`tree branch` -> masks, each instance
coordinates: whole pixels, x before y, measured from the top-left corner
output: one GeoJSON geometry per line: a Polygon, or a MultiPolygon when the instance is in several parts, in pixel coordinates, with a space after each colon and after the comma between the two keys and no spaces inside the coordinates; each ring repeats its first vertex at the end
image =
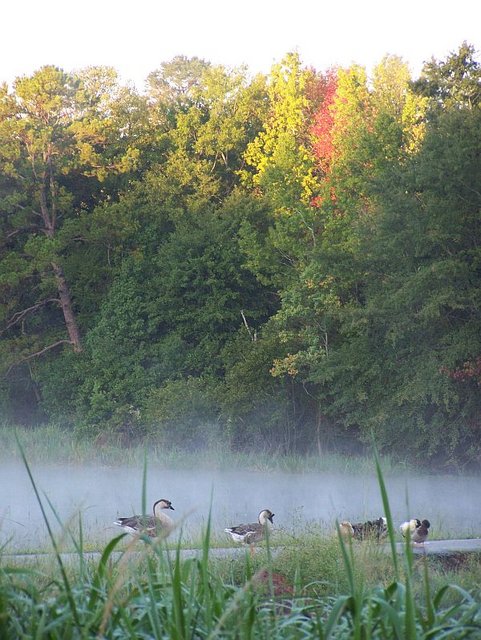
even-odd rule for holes
{"type": "Polygon", "coordinates": [[[15,367],[36,357],[38,357],[48,351],[62,344],[72,344],[71,340],[63,339],[52,344],[47,346],[36,352],[22,358],[16,362],[10,365],[6,372],[4,377],[7,377],[11,370],[15,367]]]}
{"type": "Polygon", "coordinates": [[[17,235],[22,232],[27,231],[34,229],[34,230],[38,228],[37,226],[32,224],[27,226],[21,227],[14,229],[5,235],[7,240],[17,235]]]}
{"type": "Polygon", "coordinates": [[[0,335],[10,328],[16,324],[20,322],[30,313],[32,313],[43,306],[51,302],[55,303],[60,304],[59,298],[51,298],[38,302],[32,306],[15,313],[10,319],[7,323],[6,328],[0,331],[0,335]]]}
{"type": "Polygon", "coordinates": [[[251,330],[249,326],[243,310],[240,311],[240,312],[245,326],[247,330],[252,341],[255,342],[257,339],[257,334],[255,330],[251,330]]]}

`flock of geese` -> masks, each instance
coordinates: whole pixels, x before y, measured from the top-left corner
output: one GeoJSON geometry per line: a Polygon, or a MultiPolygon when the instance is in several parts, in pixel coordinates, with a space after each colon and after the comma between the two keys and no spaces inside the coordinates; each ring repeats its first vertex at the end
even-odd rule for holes
{"type": "MultiPolygon", "coordinates": [[[[166,511],[174,509],[170,500],[160,499],[153,504],[153,515],[120,517],[113,523],[133,535],[143,534],[154,538],[159,537],[166,537],[175,528],[175,523],[166,511]]],[[[233,541],[250,546],[252,552],[255,544],[265,537],[267,529],[271,527],[273,523],[274,513],[269,509],[264,509],[259,513],[257,522],[246,524],[241,524],[223,529],[224,532],[230,535],[233,541]]],[[[388,532],[386,517],[381,517],[377,519],[359,523],[352,523],[348,521],[339,522],[339,532],[344,539],[353,538],[359,540],[374,539],[379,541],[386,537],[388,532]]],[[[400,524],[400,531],[403,537],[407,537],[415,544],[424,544],[429,534],[430,523],[427,519],[421,520],[415,518],[400,524]]]]}
{"type": "MultiPolygon", "coordinates": [[[[164,511],[175,510],[170,500],[164,499],[160,499],[153,504],[153,516],[141,516],[137,515],[129,517],[120,517],[113,523],[129,533],[136,535],[143,534],[152,537],[166,537],[172,530],[175,526],[174,520],[164,511]]],[[[269,509],[263,509],[259,514],[257,523],[241,524],[227,528],[224,531],[229,534],[234,541],[243,544],[249,545],[252,551],[255,544],[260,541],[265,537],[267,528],[273,524],[274,513],[269,509]]]]}
{"type": "MultiPolygon", "coordinates": [[[[341,535],[344,539],[352,538],[360,540],[371,539],[375,539],[379,541],[386,537],[388,532],[387,521],[385,517],[381,517],[376,520],[370,520],[366,522],[353,524],[348,521],[343,521],[339,524],[339,528],[341,535]]],[[[400,528],[401,533],[404,538],[408,537],[415,544],[424,544],[429,534],[430,522],[426,519],[421,520],[416,518],[401,523],[400,528]]]]}

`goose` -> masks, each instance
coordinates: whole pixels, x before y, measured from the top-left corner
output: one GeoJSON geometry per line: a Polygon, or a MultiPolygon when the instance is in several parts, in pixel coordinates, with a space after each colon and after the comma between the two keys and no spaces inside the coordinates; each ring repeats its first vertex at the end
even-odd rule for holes
{"type": "Polygon", "coordinates": [[[421,526],[421,522],[418,518],[414,518],[404,522],[400,526],[400,530],[403,537],[407,537],[409,531],[410,538],[412,539],[413,534],[417,527],[421,526]]]}
{"type": "Polygon", "coordinates": [[[419,526],[417,526],[412,534],[412,539],[413,543],[418,544],[423,544],[427,538],[429,533],[430,523],[427,519],[423,519],[419,526]]]}
{"type": "Polygon", "coordinates": [[[263,539],[267,528],[273,524],[273,518],[275,514],[270,509],[263,509],[259,514],[257,523],[243,524],[223,529],[225,532],[229,534],[234,541],[238,543],[250,545],[251,553],[253,553],[254,545],[257,542],[263,539]]]}
{"type": "Polygon", "coordinates": [[[146,534],[152,537],[157,537],[161,535],[167,536],[174,527],[174,521],[162,510],[174,510],[171,501],[166,499],[160,499],[155,502],[153,506],[153,516],[144,516],[136,515],[129,517],[120,517],[113,523],[122,528],[127,532],[133,534],[146,534]]]}
{"type": "Polygon", "coordinates": [[[352,524],[348,521],[343,521],[339,523],[339,532],[341,536],[344,540],[348,540],[350,538],[354,537],[354,530],[352,524]]]}
{"type": "Polygon", "coordinates": [[[380,517],[375,520],[369,520],[363,523],[352,524],[353,533],[353,537],[357,539],[362,540],[374,538],[379,541],[387,535],[387,521],[385,517],[380,517]]]}

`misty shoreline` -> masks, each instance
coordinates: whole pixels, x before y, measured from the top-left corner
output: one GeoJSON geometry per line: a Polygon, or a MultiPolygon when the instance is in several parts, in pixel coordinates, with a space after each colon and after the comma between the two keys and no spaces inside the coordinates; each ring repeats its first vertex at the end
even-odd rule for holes
{"type": "MultiPolygon", "coordinates": [[[[112,523],[118,517],[141,512],[144,493],[147,513],[156,499],[167,498],[173,501],[175,521],[180,522],[185,537],[199,535],[210,515],[212,530],[222,541],[224,527],[255,520],[260,508],[269,507],[276,513],[275,526],[293,536],[312,527],[320,527],[326,531],[334,531],[336,520],[364,521],[383,515],[383,506],[375,472],[353,475],[339,471],[301,473],[274,471],[187,469],[173,470],[149,464],[144,487],[143,468],[60,464],[52,465],[31,464],[31,471],[42,500],[53,523],[61,522],[75,528],[81,525],[87,539],[108,540],[118,533],[112,523]]],[[[398,524],[414,514],[432,521],[432,537],[478,537],[481,532],[481,514],[478,497],[481,493],[481,477],[403,474],[386,474],[385,481],[394,523],[398,524]]],[[[39,541],[46,539],[45,524],[26,469],[21,464],[11,461],[0,466],[0,541],[7,541],[16,548],[38,548],[39,541]]]]}

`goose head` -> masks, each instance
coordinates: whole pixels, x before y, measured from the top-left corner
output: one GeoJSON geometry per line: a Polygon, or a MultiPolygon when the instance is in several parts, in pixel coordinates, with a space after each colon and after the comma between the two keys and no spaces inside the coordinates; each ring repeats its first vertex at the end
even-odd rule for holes
{"type": "Polygon", "coordinates": [[[153,508],[154,515],[158,517],[158,516],[161,512],[161,510],[166,509],[174,510],[174,506],[173,508],[171,501],[166,499],[160,499],[154,503],[153,508]]]}
{"type": "Polygon", "coordinates": [[[275,514],[271,511],[268,509],[264,509],[259,513],[258,520],[261,525],[266,525],[268,521],[272,524],[273,524],[273,518],[275,514]]]}

